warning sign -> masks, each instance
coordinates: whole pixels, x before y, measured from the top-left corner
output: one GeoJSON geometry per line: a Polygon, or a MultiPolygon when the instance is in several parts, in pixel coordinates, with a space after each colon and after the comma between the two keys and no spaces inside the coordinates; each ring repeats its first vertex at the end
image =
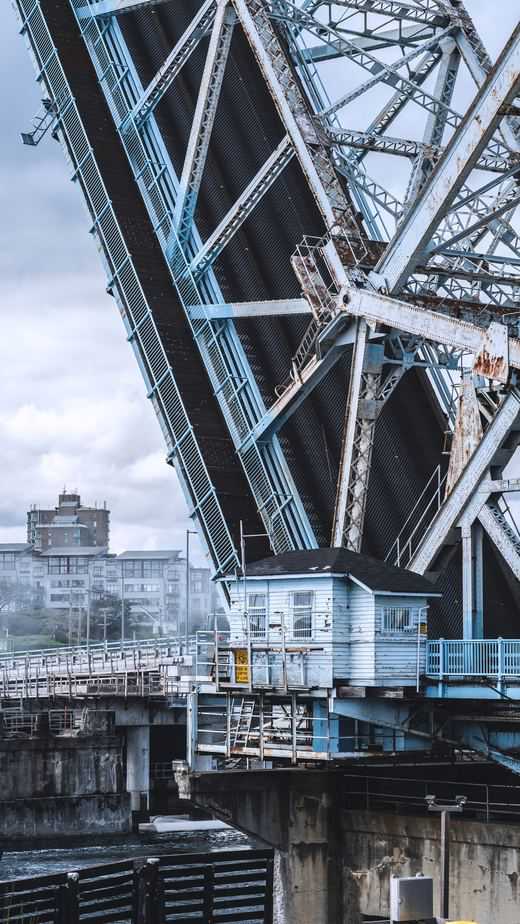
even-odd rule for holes
{"type": "Polygon", "coordinates": [[[235,682],[247,684],[249,683],[249,677],[248,654],[246,649],[238,649],[234,651],[235,671],[235,682]]]}

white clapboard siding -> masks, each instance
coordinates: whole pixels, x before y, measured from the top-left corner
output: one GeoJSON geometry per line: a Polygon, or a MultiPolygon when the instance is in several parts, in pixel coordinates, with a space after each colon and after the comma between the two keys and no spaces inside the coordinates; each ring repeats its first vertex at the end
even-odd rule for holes
{"type": "MultiPolygon", "coordinates": [[[[380,686],[412,685],[416,683],[417,667],[417,629],[421,611],[427,604],[426,598],[376,595],[376,675],[380,686]],[[383,614],[383,610],[389,607],[409,607],[412,611],[412,620],[413,630],[409,632],[385,632],[383,614]]],[[[424,671],[425,645],[425,639],[421,637],[419,647],[419,662],[420,672],[424,671]]]]}
{"type": "Polygon", "coordinates": [[[332,632],[333,654],[333,672],[335,680],[344,681],[349,679],[351,668],[351,614],[350,601],[352,584],[346,578],[333,578],[333,627],[332,632]]]}
{"type": "MultiPolygon", "coordinates": [[[[330,689],[333,683],[332,654],[333,594],[332,578],[326,575],[322,576],[307,575],[299,577],[247,579],[246,590],[248,603],[252,594],[266,594],[267,626],[265,639],[253,638],[253,683],[263,683],[259,678],[267,676],[265,658],[260,652],[254,653],[255,646],[267,642],[276,648],[281,648],[282,630],[283,625],[287,655],[287,678],[289,687],[297,687],[303,684],[310,689],[330,689]],[[293,603],[294,593],[312,592],[312,607],[311,634],[309,638],[295,637],[293,622],[294,610],[293,603]],[[290,652],[291,648],[304,649],[308,646],[312,649],[304,654],[304,670],[302,675],[300,652],[290,652]]],[[[231,587],[230,634],[231,644],[239,644],[246,641],[246,628],[243,616],[245,599],[243,581],[238,581],[231,587]]],[[[269,675],[275,686],[280,686],[282,682],[282,654],[272,653],[269,657],[269,675]]]]}
{"type": "Polygon", "coordinates": [[[353,685],[376,685],[375,668],[375,599],[373,594],[350,581],[349,596],[351,661],[349,678],[353,685]]]}

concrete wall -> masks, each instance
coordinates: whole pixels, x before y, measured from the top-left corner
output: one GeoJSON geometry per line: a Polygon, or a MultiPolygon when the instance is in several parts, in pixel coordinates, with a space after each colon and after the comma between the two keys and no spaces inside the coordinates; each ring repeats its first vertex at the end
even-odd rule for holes
{"type": "Polygon", "coordinates": [[[51,834],[104,833],[120,833],[130,829],[130,807],[124,777],[122,737],[99,734],[85,737],[53,737],[48,735],[30,739],[0,739],[0,837],[4,840],[26,837],[45,837],[51,834]]]}
{"type": "MultiPolygon", "coordinates": [[[[413,817],[364,812],[345,812],[343,826],[344,866],[351,870],[357,889],[360,910],[369,914],[388,915],[389,880],[392,875],[407,876],[422,872],[438,882],[440,850],[439,817],[413,817]]],[[[476,823],[459,819],[452,821],[451,831],[450,896],[450,918],[472,920],[485,924],[494,920],[504,924],[517,924],[520,919],[520,831],[518,826],[476,823]]],[[[435,884],[433,896],[436,900],[438,890],[435,884]]]]}
{"type": "MultiPolygon", "coordinates": [[[[421,872],[434,877],[434,893],[437,901],[440,856],[439,817],[415,817],[343,810],[345,786],[341,773],[297,770],[274,770],[254,772],[202,773],[184,777],[185,787],[181,791],[199,805],[250,834],[256,835],[276,848],[277,881],[275,895],[275,924],[360,924],[361,914],[388,916],[389,880],[392,875],[407,876],[421,872]]],[[[487,924],[496,920],[503,924],[517,924],[520,920],[520,830],[518,826],[488,824],[458,820],[452,822],[450,917],[487,924]]]]}
{"type": "Polygon", "coordinates": [[[96,795],[61,798],[57,797],[13,800],[0,802],[0,846],[7,847],[11,841],[46,839],[55,836],[71,837],[79,835],[83,836],[124,834],[131,830],[130,795],[125,793],[120,794],[96,795]]]}

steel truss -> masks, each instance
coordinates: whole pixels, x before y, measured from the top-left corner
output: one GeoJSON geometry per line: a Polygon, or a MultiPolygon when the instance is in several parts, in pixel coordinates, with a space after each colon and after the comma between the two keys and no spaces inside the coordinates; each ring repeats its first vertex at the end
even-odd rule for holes
{"type": "MultiPolygon", "coordinates": [[[[277,434],[346,352],[352,356],[331,542],[361,549],[377,419],[410,365],[425,367],[448,426],[457,424],[453,399],[454,365],[464,362],[479,376],[502,383],[505,400],[488,415],[482,440],[460,476],[465,484],[462,504],[455,504],[458,487],[439,501],[438,524],[430,524],[410,564],[423,571],[435,558],[452,527],[458,524],[485,476],[484,447],[494,429],[506,440],[516,422],[501,430],[507,409],[516,408],[515,374],[520,365],[517,310],[520,285],[518,97],[520,93],[520,29],[516,30],[494,66],[460,0],[304,0],[205,0],[146,88],[142,85],[117,17],[154,8],[155,0],[62,0],[72,7],[167,265],[274,551],[315,545],[315,535],[277,434]],[[324,237],[312,245],[304,241],[291,262],[302,293],[301,299],[275,297],[272,302],[227,303],[212,268],[292,161],[297,163],[323,221],[324,237]],[[235,34],[246,40],[274,102],[282,128],[282,140],[203,241],[196,226],[197,207],[235,34]],[[309,316],[306,333],[269,408],[265,404],[236,327],[237,319],[296,315],[309,316]],[[205,60],[180,177],[174,170],[155,114],[193,53],[203,43],[205,60]],[[397,164],[392,191],[384,188],[389,156],[397,164]],[[477,93],[467,112],[460,101],[471,82],[477,93]],[[393,349],[400,337],[405,350],[393,349]]],[[[238,559],[209,479],[197,483],[200,449],[186,450],[192,433],[188,419],[174,429],[166,410],[165,382],[173,395],[176,380],[160,345],[155,351],[145,342],[153,328],[144,308],[136,318],[125,308],[130,337],[144,370],[151,397],[219,572],[232,571],[238,559]]],[[[77,152],[65,120],[75,103],[62,104],[68,86],[56,52],[43,35],[47,26],[38,1],[16,1],[56,118],[56,130],[64,140],[89,204],[93,198],[82,176],[91,151],[77,152]]],[[[123,244],[116,260],[103,230],[111,204],[90,205],[94,231],[103,243],[111,288],[125,306],[132,300],[123,288],[133,263],[123,244]]],[[[518,551],[488,503],[474,513],[514,569],[518,551]]]]}

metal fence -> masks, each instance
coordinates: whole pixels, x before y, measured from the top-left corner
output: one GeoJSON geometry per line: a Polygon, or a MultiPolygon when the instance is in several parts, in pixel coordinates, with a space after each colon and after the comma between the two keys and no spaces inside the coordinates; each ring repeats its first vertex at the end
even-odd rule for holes
{"type": "Polygon", "coordinates": [[[243,850],[206,854],[180,854],[111,863],[70,872],[0,883],[0,924],[124,924],[202,924],[211,924],[216,921],[250,924],[272,924],[273,854],[272,850],[243,850]]]}
{"type": "Polygon", "coordinates": [[[351,810],[382,811],[400,813],[427,814],[426,795],[433,794],[439,799],[450,801],[462,793],[468,798],[464,808],[464,816],[484,821],[512,821],[518,824],[520,817],[520,786],[494,784],[486,782],[475,782],[448,780],[437,778],[422,778],[352,774],[344,774],[346,807],[351,810]]]}
{"type": "Polygon", "coordinates": [[[426,672],[429,677],[494,677],[498,679],[505,677],[520,677],[520,639],[496,639],[472,640],[438,640],[428,642],[426,672]]]}

